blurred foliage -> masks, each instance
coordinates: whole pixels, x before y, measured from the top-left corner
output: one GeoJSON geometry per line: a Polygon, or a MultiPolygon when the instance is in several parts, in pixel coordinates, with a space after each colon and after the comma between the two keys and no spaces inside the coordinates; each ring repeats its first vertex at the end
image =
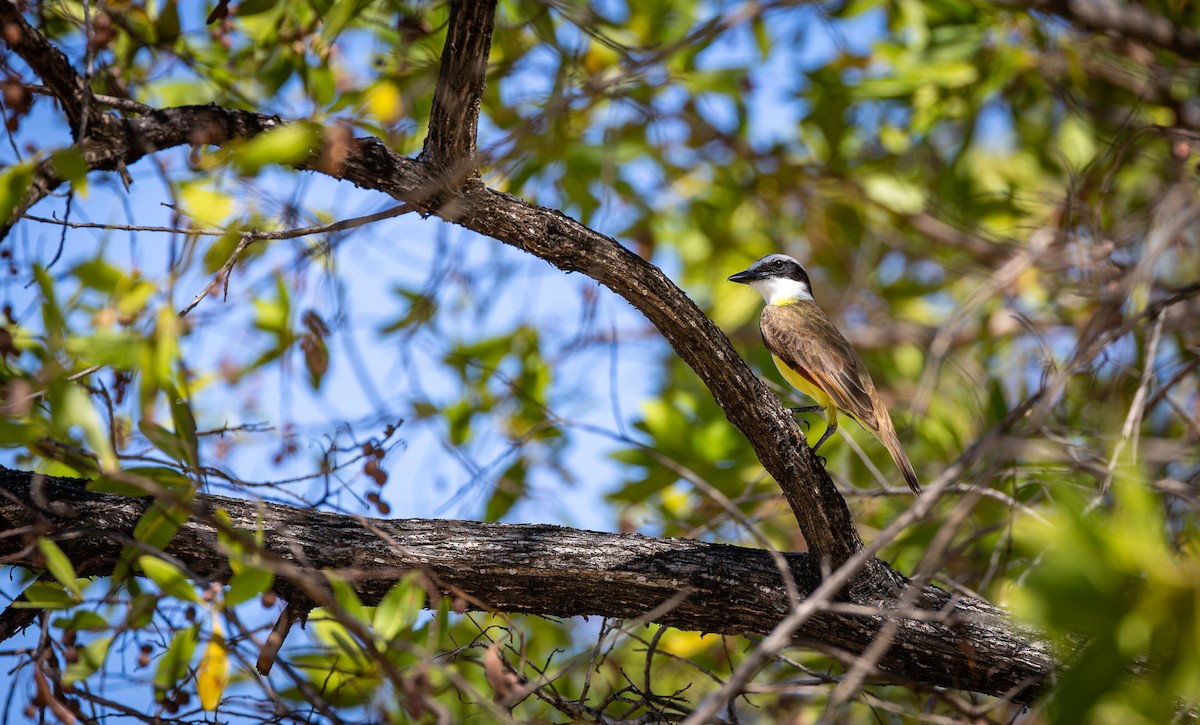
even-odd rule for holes
{"type": "MultiPolygon", "coordinates": [[[[1166,722],[1197,697],[1196,489],[1200,481],[1198,254],[1196,60],[1115,32],[1084,32],[1066,18],[978,0],[862,0],[806,5],[659,0],[592,4],[502,0],[488,72],[479,140],[488,184],[576,216],[670,271],[772,384],[780,383],[753,327],[760,300],[725,278],[767,252],[788,251],[806,263],[819,301],[860,349],[926,485],[969,451],[972,456],[933,514],[887,546],[884,557],[911,573],[961,506],[958,533],[936,563],[935,584],[1008,602],[1056,637],[1070,666],[1052,697],[1025,722],[1166,722]]],[[[79,65],[93,56],[95,91],[156,106],[213,103],[303,120],[247,142],[162,155],[158,169],[136,168],[135,194],[167,205],[169,235],[118,227],[150,224],[102,174],[87,175],[52,104],[15,81],[38,83],[18,61],[5,60],[4,110],[13,141],[0,174],[0,215],[14,208],[42,158],[71,182],[75,214],[112,226],[96,235],[23,221],[0,247],[9,275],[0,330],[0,442],[12,463],[50,473],[92,477],[98,490],[156,497],[112,581],[82,580],[54,541],[38,543],[47,571],[15,605],[55,611],[50,629],[68,657],[63,679],[83,687],[125,673],[172,715],[196,696],[246,710],[257,620],[274,613],[273,572],[254,552],[255,531],[222,530],[233,576],[225,588],[194,590],[185,564],[147,554],[168,544],[196,490],[224,488],[385,515],[428,488],[486,520],[561,518],[594,502],[560,490],[573,482],[613,503],[613,528],[758,545],[727,508],[733,506],[778,548],[804,547],[786,503],[702,385],[625,307],[586,281],[546,281],[544,265],[438,232],[414,241],[390,227],[250,244],[247,234],[325,223],[352,215],[345,198],[286,168],[324,141],[372,134],[402,154],[421,150],[449,13],[443,2],[244,0],[207,26],[194,3],[129,0],[90,7],[88,38],[79,1],[29,3],[38,27],[79,65]],[[391,296],[363,299],[365,283],[386,277],[391,296]],[[186,317],[177,314],[200,289],[208,297],[186,317]],[[596,465],[596,432],[612,465],[596,465]],[[325,417],[296,424],[313,407],[325,417]]],[[[729,672],[747,642],[693,633],[462,613],[448,601],[423,614],[424,583],[406,578],[372,611],[334,577],[340,611],[314,614],[305,643],[284,648],[291,675],[275,675],[279,701],[398,722],[489,717],[550,718],[578,699],[573,717],[673,717],[705,694],[706,672],[729,672]],[[541,676],[556,678],[546,698],[503,699],[541,676]]],[[[822,451],[868,540],[911,503],[882,447],[849,424],[822,451]]],[[[814,721],[822,717],[838,660],[803,650],[759,675],[763,685],[792,683],[786,694],[755,694],[746,722],[814,721]]],[[[965,712],[961,700],[874,684],[836,716],[846,722],[914,716],[1010,722],[1017,709],[965,712]]],[[[1200,28],[1200,4],[1151,0],[1138,5],[1182,28],[1200,28]]]]}
{"type": "Polygon", "coordinates": [[[1194,654],[1200,641],[1200,569],[1195,528],[1173,534],[1168,531],[1162,499],[1150,491],[1145,482],[1131,472],[1115,479],[1111,505],[1088,515],[1089,501],[1078,493],[1065,495],[1052,519],[1044,523],[1025,522],[1017,540],[1026,555],[1043,557],[1014,594],[1014,603],[1030,620],[1059,634],[1062,651],[1076,662],[1049,704],[1049,717],[1055,722],[1170,722],[1177,718],[1182,707],[1200,698],[1200,664],[1194,654]]]}

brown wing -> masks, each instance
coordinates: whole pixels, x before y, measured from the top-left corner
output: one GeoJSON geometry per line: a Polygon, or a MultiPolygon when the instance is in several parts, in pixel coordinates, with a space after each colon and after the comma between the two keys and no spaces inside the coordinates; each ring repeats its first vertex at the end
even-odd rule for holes
{"type": "Polygon", "coordinates": [[[766,305],[760,317],[760,327],[764,341],[770,351],[799,373],[824,390],[838,407],[851,415],[872,432],[880,430],[874,401],[877,396],[865,364],[857,353],[824,312],[813,302],[802,301],[787,305],[766,305]]]}

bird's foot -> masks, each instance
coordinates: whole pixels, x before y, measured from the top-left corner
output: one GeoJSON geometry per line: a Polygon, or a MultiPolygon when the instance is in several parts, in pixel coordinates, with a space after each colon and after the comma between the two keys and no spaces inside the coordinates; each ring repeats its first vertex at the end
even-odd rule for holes
{"type": "MultiPolygon", "coordinates": [[[[788,412],[794,416],[802,414],[820,412],[824,410],[823,406],[815,405],[813,406],[807,406],[787,408],[788,412]]],[[[799,419],[796,424],[806,433],[810,430],[811,426],[810,422],[806,419],[799,419]]]]}

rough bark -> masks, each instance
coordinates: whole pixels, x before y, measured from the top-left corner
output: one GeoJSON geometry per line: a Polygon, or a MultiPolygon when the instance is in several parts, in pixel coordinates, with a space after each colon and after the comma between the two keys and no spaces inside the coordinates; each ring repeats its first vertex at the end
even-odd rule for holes
{"type": "Polygon", "coordinates": [[[484,0],[477,2],[451,2],[447,41],[444,47],[437,89],[433,102],[428,133],[420,159],[436,168],[440,168],[448,174],[447,185],[454,189],[469,177],[477,177],[476,145],[478,120],[495,17],[496,0],[484,0]]]}
{"type": "MultiPolygon", "coordinates": [[[[700,632],[732,635],[768,633],[791,610],[781,574],[768,551],[687,540],[601,533],[553,526],[410,519],[372,519],[218,496],[198,495],[190,518],[166,549],[200,578],[220,580],[228,575],[227,555],[219,545],[211,514],[217,507],[229,513],[234,527],[253,531],[262,524],[265,551],[282,578],[279,587],[295,602],[332,568],[354,584],[366,604],[375,604],[404,571],[424,571],[444,594],[473,602],[476,608],[551,616],[599,616],[638,619],[654,612],[649,621],[700,632]]],[[[869,646],[889,617],[899,618],[899,630],[879,666],[898,679],[980,692],[1029,703],[1045,686],[1055,664],[1046,642],[1012,624],[999,609],[983,601],[955,597],[933,586],[922,587],[910,611],[897,610],[897,594],[849,586],[838,602],[811,617],[796,634],[797,644],[859,654],[869,646]],[[847,612],[846,604],[861,605],[860,611],[847,612]]],[[[0,562],[36,566],[36,535],[51,536],[90,576],[106,576],[152,499],[121,497],[87,491],[82,479],[44,478],[37,500],[54,502],[53,511],[36,506],[29,473],[0,469],[0,523],[8,534],[0,538],[0,562]]],[[[784,554],[802,599],[822,581],[810,554],[784,554]]],[[[887,565],[877,560],[869,575],[878,578],[887,565]]],[[[900,588],[912,585],[887,568],[900,588]]]]}

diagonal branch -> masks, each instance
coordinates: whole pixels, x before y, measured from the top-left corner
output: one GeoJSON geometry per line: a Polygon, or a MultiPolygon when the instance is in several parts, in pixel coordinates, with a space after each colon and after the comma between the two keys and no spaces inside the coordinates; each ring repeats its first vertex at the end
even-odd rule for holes
{"type": "MultiPolygon", "coordinates": [[[[545,525],[515,525],[443,520],[381,520],[201,494],[167,551],[199,576],[222,580],[228,576],[228,553],[215,534],[211,512],[219,508],[228,513],[234,527],[263,533],[263,560],[280,574],[279,592],[303,610],[305,588],[289,576],[324,580],[323,570],[333,569],[352,582],[366,604],[375,605],[404,571],[425,571],[444,596],[457,597],[489,610],[557,616],[588,615],[637,619],[657,610],[653,621],[686,630],[735,635],[769,633],[789,613],[789,597],[773,558],[767,551],[686,540],[599,533],[545,525]]],[[[911,609],[901,610],[866,595],[834,603],[814,599],[809,617],[789,641],[862,654],[890,620],[896,637],[878,665],[895,678],[1031,701],[1045,687],[1055,665],[1047,643],[1035,634],[1018,629],[997,608],[978,600],[955,597],[931,585],[915,591],[911,609]]],[[[24,530],[53,538],[75,562],[86,562],[88,576],[107,576],[151,500],[88,492],[82,479],[44,478],[43,497],[65,505],[53,512],[36,506],[29,473],[0,468],[0,520],[11,535],[0,537],[0,563],[33,566],[37,550],[19,534],[24,530]]],[[[821,574],[808,554],[786,554],[788,563],[802,599],[821,587],[821,574]]]]}
{"type": "Polygon", "coordinates": [[[26,62],[58,100],[66,116],[73,135],[78,141],[85,111],[89,117],[86,127],[94,131],[111,127],[115,119],[100,111],[96,103],[84,103],[90,91],[83,77],[75,71],[66,55],[53,45],[36,29],[29,24],[15,4],[9,0],[0,0],[0,28],[4,29],[0,36],[8,47],[26,62]]]}

